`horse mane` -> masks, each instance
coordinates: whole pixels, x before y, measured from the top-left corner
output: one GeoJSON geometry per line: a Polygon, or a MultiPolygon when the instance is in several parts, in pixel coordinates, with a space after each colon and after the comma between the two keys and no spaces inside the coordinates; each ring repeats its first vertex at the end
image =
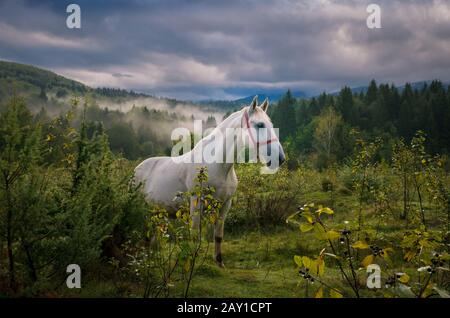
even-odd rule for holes
{"type": "Polygon", "coordinates": [[[233,121],[237,119],[235,118],[241,117],[243,112],[246,108],[242,108],[242,109],[232,113],[228,117],[224,119],[206,135],[197,142],[194,146],[192,150],[193,150],[198,146],[203,143],[203,145],[207,145],[210,141],[211,136],[219,130],[222,130],[224,127],[227,128],[230,126],[228,124],[233,121]]]}

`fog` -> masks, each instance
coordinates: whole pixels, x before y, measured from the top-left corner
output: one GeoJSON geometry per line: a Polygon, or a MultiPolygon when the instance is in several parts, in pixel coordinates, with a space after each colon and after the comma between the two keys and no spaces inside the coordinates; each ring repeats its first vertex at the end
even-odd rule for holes
{"type": "Polygon", "coordinates": [[[107,108],[111,110],[119,110],[123,112],[129,112],[134,107],[146,107],[150,110],[166,111],[169,113],[173,113],[180,117],[190,118],[191,120],[192,116],[196,119],[206,120],[210,116],[214,116],[217,122],[221,122],[225,112],[221,111],[218,109],[209,107],[206,105],[198,105],[190,102],[172,101],[165,99],[153,97],[136,97],[138,98],[128,100],[121,102],[113,102],[109,99],[99,99],[95,102],[102,108],[107,108]]]}

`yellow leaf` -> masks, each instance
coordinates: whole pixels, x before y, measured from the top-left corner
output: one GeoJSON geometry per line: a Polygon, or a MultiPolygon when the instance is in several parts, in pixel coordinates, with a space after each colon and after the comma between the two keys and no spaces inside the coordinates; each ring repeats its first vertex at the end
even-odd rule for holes
{"type": "Polygon", "coordinates": [[[393,249],[391,248],[385,248],[380,252],[380,256],[387,260],[389,260],[389,256],[388,252],[393,252],[393,249]]]}
{"type": "Polygon", "coordinates": [[[314,296],[314,298],[323,298],[323,289],[321,286],[316,292],[314,296]]]}
{"type": "Polygon", "coordinates": [[[340,237],[340,235],[337,231],[331,230],[326,233],[328,239],[332,240],[336,239],[340,237]]]}
{"type": "Polygon", "coordinates": [[[316,260],[312,260],[312,258],[309,265],[310,266],[306,268],[309,268],[311,273],[316,274],[317,270],[317,264],[316,260]]]}
{"type": "Polygon", "coordinates": [[[321,207],[316,211],[320,214],[319,215],[322,213],[325,213],[330,215],[334,214],[334,211],[331,209],[327,207],[321,207]]]}
{"type": "Polygon", "coordinates": [[[301,258],[303,266],[306,268],[310,268],[311,266],[311,262],[312,262],[310,258],[306,256],[304,256],[301,258]]]}
{"type": "Polygon", "coordinates": [[[352,246],[353,248],[358,249],[368,249],[369,247],[370,246],[366,243],[362,241],[359,241],[355,242],[352,246]]]}
{"type": "Polygon", "coordinates": [[[297,265],[297,266],[301,267],[302,265],[302,260],[301,256],[295,255],[294,257],[294,261],[297,265]]]}
{"type": "Polygon", "coordinates": [[[307,232],[313,229],[315,227],[312,224],[308,223],[302,223],[300,226],[300,231],[303,232],[307,232]]]}
{"type": "Polygon", "coordinates": [[[330,292],[330,297],[333,298],[343,298],[343,295],[339,292],[333,289],[331,289],[330,292]]]}
{"type": "Polygon", "coordinates": [[[309,213],[302,213],[302,215],[305,219],[306,218],[307,221],[312,224],[313,223],[313,219],[311,214],[309,213]]]}
{"type": "Polygon", "coordinates": [[[432,294],[433,290],[433,285],[430,281],[426,287],[421,297],[424,298],[426,298],[432,294]]]}
{"type": "Polygon", "coordinates": [[[374,260],[374,256],[372,254],[367,256],[363,259],[362,264],[365,268],[366,267],[371,264],[372,264],[374,260]]]}
{"type": "Polygon", "coordinates": [[[406,284],[408,283],[410,278],[409,275],[408,275],[405,273],[403,273],[398,280],[399,281],[402,283],[406,284]]]}
{"type": "Polygon", "coordinates": [[[317,267],[316,275],[320,276],[319,277],[323,276],[325,268],[325,263],[323,259],[324,258],[319,257],[316,261],[317,267]]]}
{"type": "Polygon", "coordinates": [[[416,256],[416,252],[414,251],[409,251],[405,254],[404,259],[409,262],[410,261],[416,256]]]}

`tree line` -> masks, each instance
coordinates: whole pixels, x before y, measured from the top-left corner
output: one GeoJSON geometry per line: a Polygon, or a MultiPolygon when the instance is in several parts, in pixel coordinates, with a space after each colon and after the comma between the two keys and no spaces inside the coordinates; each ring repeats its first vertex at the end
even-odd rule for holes
{"type": "Polygon", "coordinates": [[[366,91],[353,92],[351,88],[344,86],[337,95],[324,93],[310,99],[295,99],[289,91],[283,96],[275,107],[269,111],[275,127],[279,127],[281,141],[285,143],[290,159],[290,165],[297,165],[301,160],[312,159],[320,169],[331,164],[341,162],[351,154],[356,134],[369,140],[380,136],[385,142],[385,146],[378,153],[379,158],[387,159],[391,157],[391,146],[398,138],[409,142],[418,130],[424,131],[428,139],[427,149],[433,153],[448,154],[450,149],[450,88],[437,79],[417,89],[408,83],[401,89],[389,84],[378,84],[372,79],[366,91]]]}

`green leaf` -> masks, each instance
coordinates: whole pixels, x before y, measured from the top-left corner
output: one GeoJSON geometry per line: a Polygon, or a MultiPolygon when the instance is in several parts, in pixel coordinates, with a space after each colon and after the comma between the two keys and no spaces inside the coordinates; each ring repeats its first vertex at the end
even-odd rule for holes
{"type": "Polygon", "coordinates": [[[303,232],[307,232],[313,229],[314,227],[315,226],[309,223],[302,223],[300,226],[300,231],[303,232]]]}
{"type": "Polygon", "coordinates": [[[321,224],[317,223],[315,223],[314,226],[315,237],[320,240],[327,240],[327,234],[325,230],[321,224]]]}
{"type": "Polygon", "coordinates": [[[293,214],[288,217],[287,216],[286,223],[292,222],[297,223],[294,219],[299,213],[300,215],[300,212],[299,212],[297,212],[293,214]]]}
{"type": "Polygon", "coordinates": [[[191,263],[190,259],[187,259],[184,265],[184,268],[185,272],[188,272],[186,273],[190,272],[191,268],[191,263]]]}

